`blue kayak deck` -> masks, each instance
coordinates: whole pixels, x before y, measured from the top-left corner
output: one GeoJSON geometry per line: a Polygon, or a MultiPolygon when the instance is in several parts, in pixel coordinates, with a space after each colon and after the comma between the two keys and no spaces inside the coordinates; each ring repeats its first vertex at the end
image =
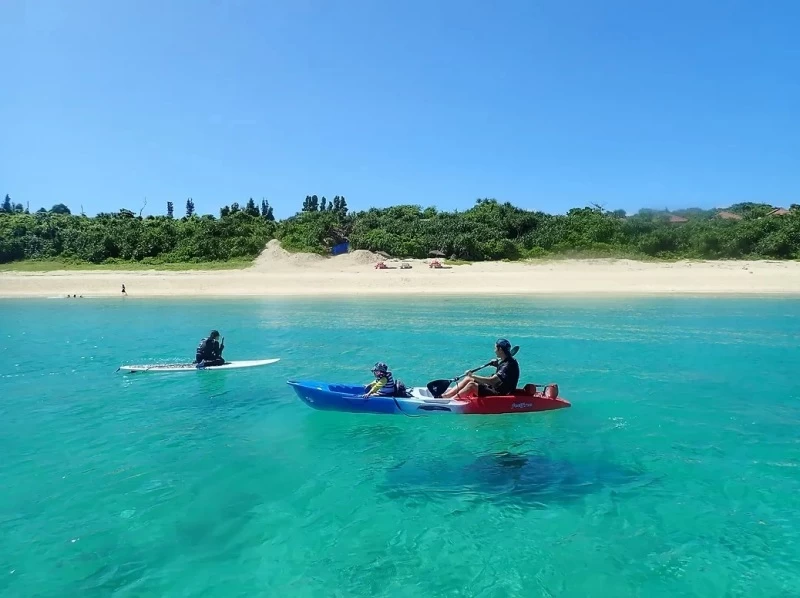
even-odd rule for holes
{"type": "Polygon", "coordinates": [[[380,396],[364,397],[365,387],[361,385],[330,383],[308,380],[290,380],[286,383],[292,386],[299,398],[312,408],[320,410],[359,413],[377,413],[392,414],[401,412],[394,397],[380,396]]]}

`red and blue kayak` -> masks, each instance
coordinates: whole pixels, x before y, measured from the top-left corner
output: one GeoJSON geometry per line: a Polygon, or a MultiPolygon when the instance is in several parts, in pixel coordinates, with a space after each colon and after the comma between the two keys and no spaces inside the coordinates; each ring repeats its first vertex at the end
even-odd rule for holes
{"type": "Polygon", "coordinates": [[[483,415],[540,412],[571,407],[570,402],[558,396],[558,387],[554,383],[539,390],[535,385],[529,384],[509,395],[482,397],[471,394],[450,398],[435,398],[426,387],[416,387],[409,389],[406,396],[380,396],[364,397],[364,385],[331,383],[309,380],[288,380],[288,384],[292,387],[300,399],[309,406],[317,410],[357,413],[423,415],[438,414],[483,415]]]}

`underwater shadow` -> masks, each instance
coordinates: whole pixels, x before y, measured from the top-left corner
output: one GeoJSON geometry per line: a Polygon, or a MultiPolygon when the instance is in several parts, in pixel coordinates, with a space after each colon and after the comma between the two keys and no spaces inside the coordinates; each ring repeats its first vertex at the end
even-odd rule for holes
{"type": "Polygon", "coordinates": [[[572,461],[552,458],[537,454],[503,452],[483,455],[476,458],[460,457],[453,459],[436,458],[428,459],[416,458],[405,461],[388,470],[379,491],[392,500],[429,502],[449,499],[455,496],[472,497],[484,502],[520,505],[536,508],[547,508],[549,504],[575,501],[587,495],[609,488],[620,491],[636,489],[655,481],[643,472],[620,466],[604,460],[572,461]]]}

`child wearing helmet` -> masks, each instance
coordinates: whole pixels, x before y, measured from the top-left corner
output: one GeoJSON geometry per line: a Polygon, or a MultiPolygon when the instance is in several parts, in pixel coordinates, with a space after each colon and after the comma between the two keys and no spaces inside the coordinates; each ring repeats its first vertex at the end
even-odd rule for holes
{"type": "Polygon", "coordinates": [[[382,362],[378,362],[372,367],[372,372],[375,377],[374,381],[366,385],[365,397],[376,396],[394,396],[397,389],[395,381],[392,374],[389,370],[387,365],[382,362]]]}

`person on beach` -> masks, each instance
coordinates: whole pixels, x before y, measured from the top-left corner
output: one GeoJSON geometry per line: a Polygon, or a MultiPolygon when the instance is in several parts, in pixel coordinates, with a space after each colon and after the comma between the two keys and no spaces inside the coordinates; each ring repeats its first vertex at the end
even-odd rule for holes
{"type": "Polygon", "coordinates": [[[218,340],[220,336],[218,330],[212,330],[207,338],[202,339],[196,350],[196,354],[194,363],[200,368],[211,366],[215,366],[224,365],[225,361],[222,357],[222,353],[224,349],[224,337],[221,344],[218,340]]]}
{"type": "Polygon", "coordinates": [[[386,364],[382,362],[378,362],[372,367],[372,372],[375,377],[374,381],[366,385],[365,390],[366,390],[365,397],[376,396],[394,396],[397,390],[397,386],[391,372],[386,364]]]}
{"type": "Polygon", "coordinates": [[[121,291],[122,295],[127,295],[125,286],[126,285],[122,284],[121,291]]]}
{"type": "Polygon", "coordinates": [[[467,394],[476,394],[483,397],[490,396],[507,395],[516,389],[520,375],[519,364],[511,354],[511,343],[505,339],[498,339],[495,344],[495,354],[497,358],[492,363],[496,368],[496,372],[490,376],[480,376],[468,371],[463,379],[455,386],[442,393],[442,398],[451,398],[456,395],[467,394]]]}

